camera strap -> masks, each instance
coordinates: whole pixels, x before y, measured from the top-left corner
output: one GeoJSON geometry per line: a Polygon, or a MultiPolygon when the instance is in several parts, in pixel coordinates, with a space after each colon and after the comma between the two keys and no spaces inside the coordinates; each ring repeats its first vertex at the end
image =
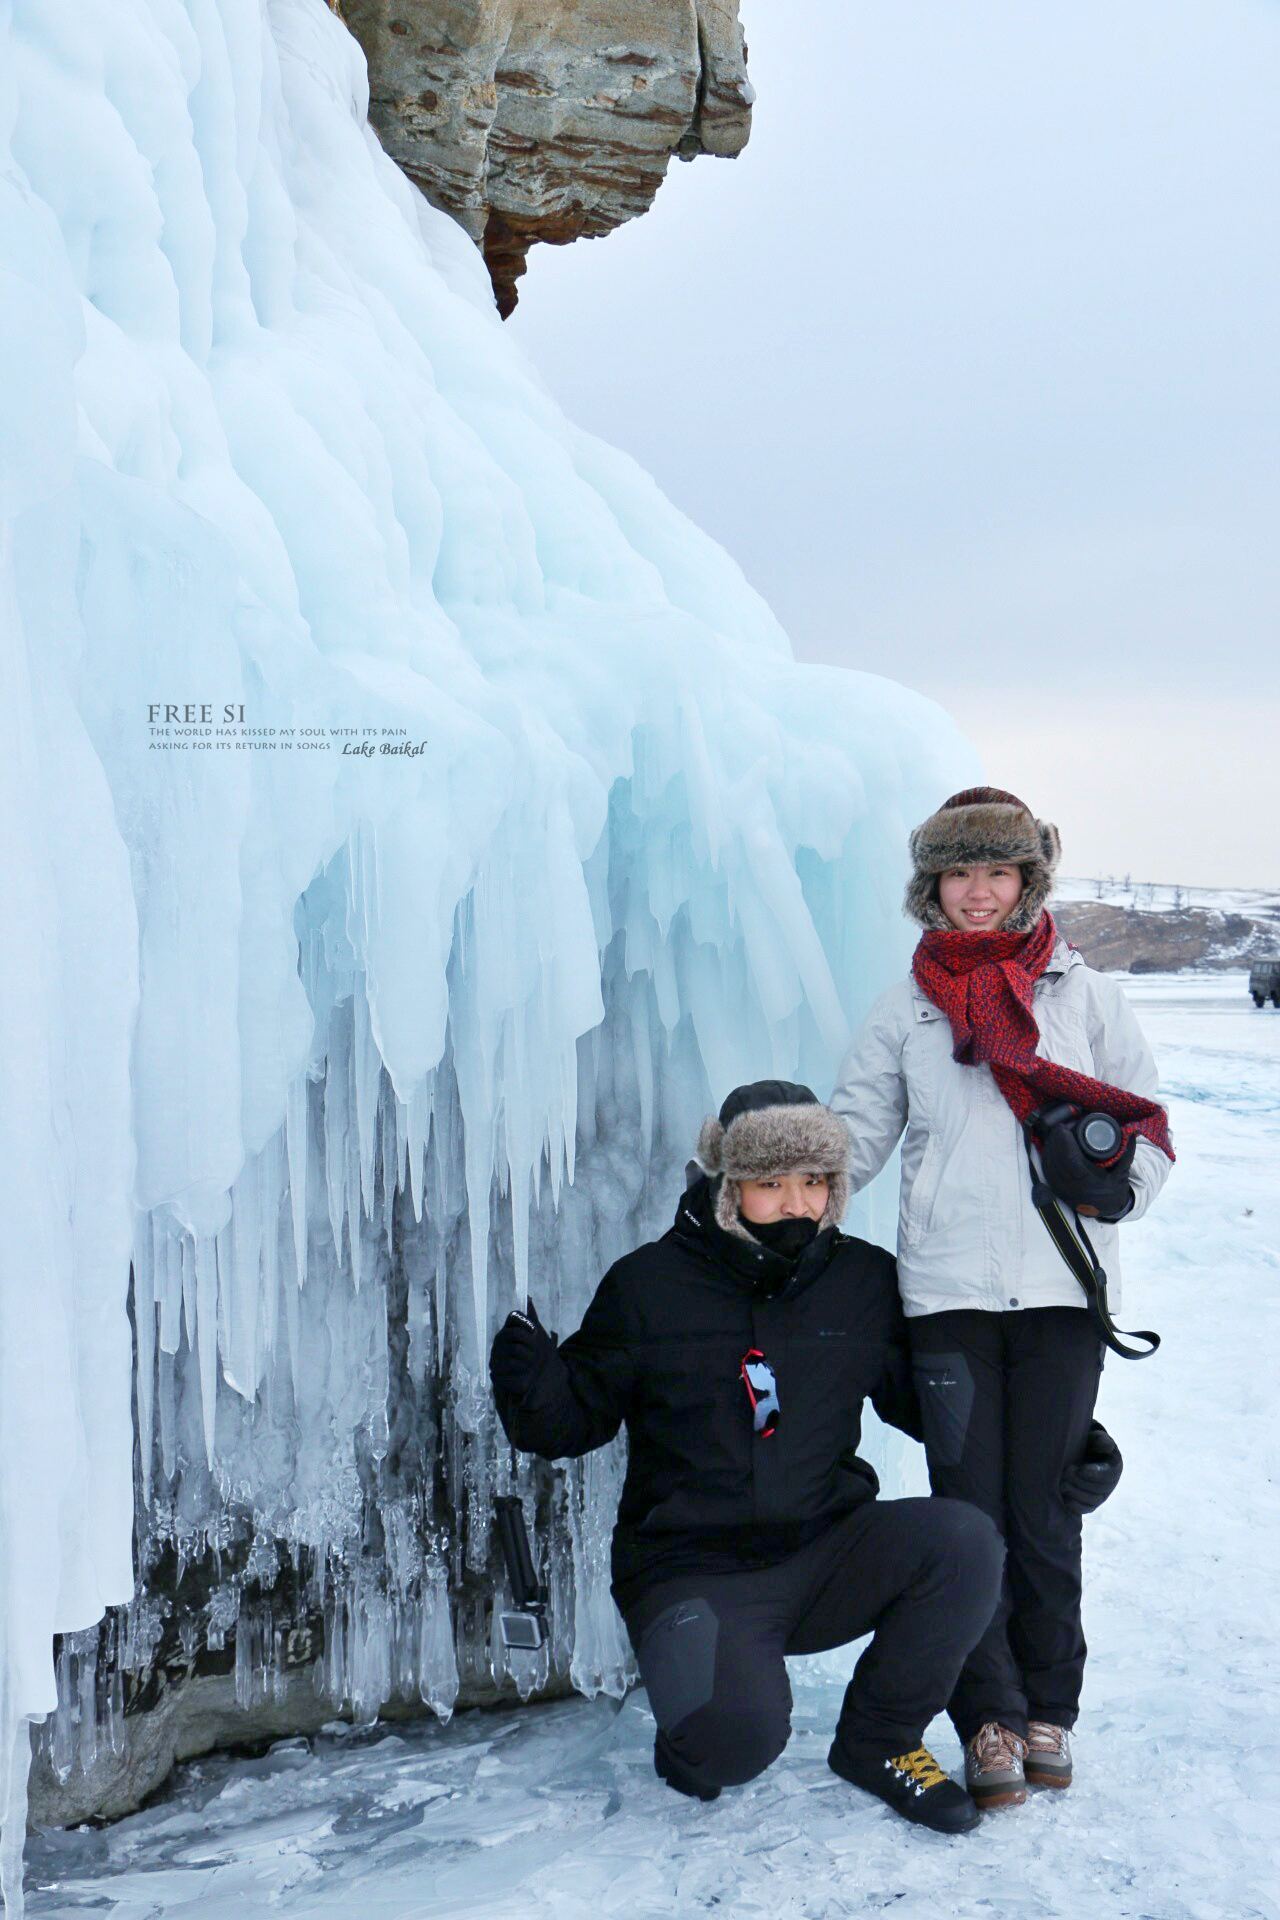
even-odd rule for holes
{"type": "Polygon", "coordinates": [[[1152,1356],[1160,1346],[1160,1336],[1149,1329],[1123,1333],[1112,1322],[1107,1299],[1107,1278],[1078,1213],[1071,1224],[1058,1199],[1042,1177],[1036,1163],[1034,1137],[1030,1120],[1023,1122],[1023,1132],[1031,1178],[1032,1199],[1057,1250],[1082,1289],[1092,1321],[1108,1349],[1125,1359],[1138,1360],[1152,1356]],[[1147,1342],[1144,1348],[1123,1345],[1125,1339],[1147,1342]]]}

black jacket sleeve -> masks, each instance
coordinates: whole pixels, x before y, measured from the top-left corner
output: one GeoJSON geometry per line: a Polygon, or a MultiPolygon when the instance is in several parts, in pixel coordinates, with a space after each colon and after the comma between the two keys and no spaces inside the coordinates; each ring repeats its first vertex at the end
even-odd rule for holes
{"type": "Polygon", "coordinates": [[[885,1265],[887,1330],[884,1346],[884,1365],[880,1380],[872,1392],[872,1403],[880,1419],[918,1441],[923,1439],[921,1412],[913,1378],[909,1341],[898,1289],[896,1261],[885,1252],[882,1256],[885,1265]]]}
{"type": "Polygon", "coordinates": [[[525,1393],[518,1399],[495,1388],[495,1402],[505,1432],[513,1447],[552,1459],[581,1456],[612,1440],[627,1414],[634,1385],[633,1343],[628,1339],[616,1267],[603,1278],[578,1331],[558,1347],[550,1349],[525,1393]]]}

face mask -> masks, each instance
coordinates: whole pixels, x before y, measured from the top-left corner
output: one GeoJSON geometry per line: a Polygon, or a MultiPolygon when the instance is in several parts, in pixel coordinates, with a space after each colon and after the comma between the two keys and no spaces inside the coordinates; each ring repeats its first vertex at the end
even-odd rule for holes
{"type": "Polygon", "coordinates": [[[743,1220],[740,1213],[739,1218],[750,1234],[769,1250],[788,1259],[797,1258],[812,1241],[819,1231],[819,1222],[809,1218],[783,1219],[768,1223],[757,1223],[743,1220]]]}

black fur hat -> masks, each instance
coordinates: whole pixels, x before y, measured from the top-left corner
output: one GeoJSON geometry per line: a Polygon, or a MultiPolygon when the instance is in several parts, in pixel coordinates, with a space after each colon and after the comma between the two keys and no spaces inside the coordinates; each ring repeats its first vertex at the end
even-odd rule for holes
{"type": "Polygon", "coordinates": [[[1001,931],[1023,932],[1032,930],[1049,898],[1061,852],[1060,836],[1055,825],[1037,820],[1023,801],[1005,790],[979,786],[954,795],[912,833],[909,841],[914,870],[904,898],[904,913],[927,929],[947,929],[950,925],[939,903],[937,877],[954,867],[1008,863],[1021,866],[1024,884],[1021,897],[1001,931]]]}
{"type": "Polygon", "coordinates": [[[764,1081],[736,1088],[723,1103],[718,1117],[709,1115],[701,1127],[695,1151],[697,1163],[716,1183],[715,1218],[723,1230],[753,1240],[738,1218],[741,1181],[801,1172],[826,1174],[830,1183],[827,1205],[819,1223],[820,1230],[838,1224],[848,1204],[849,1137],[844,1121],[804,1086],[782,1081],[764,1081]]]}

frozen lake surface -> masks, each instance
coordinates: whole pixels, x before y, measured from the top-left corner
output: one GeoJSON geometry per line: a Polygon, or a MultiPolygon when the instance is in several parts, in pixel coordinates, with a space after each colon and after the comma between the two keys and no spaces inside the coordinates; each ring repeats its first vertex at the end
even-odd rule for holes
{"type": "MultiPolygon", "coordinates": [[[[1280,1013],[1253,1010],[1241,976],[1148,977],[1126,983],[1160,1058],[1180,1162],[1156,1210],[1125,1236],[1125,1327],[1155,1324],[1165,1344],[1149,1365],[1108,1359],[1099,1410],[1125,1451],[1126,1475],[1112,1503],[1087,1524],[1086,1623],[1092,1654],[1076,1745],[1079,1783],[1066,1795],[1034,1794],[1024,1808],[988,1815],[974,1835],[954,1841],[914,1830],[828,1772],[824,1760],[851,1654],[794,1663],[794,1736],[782,1760],[761,1779],[704,1807],[670,1793],[651,1771],[652,1724],[643,1695],[457,1718],[452,1724],[285,1743],[260,1760],[212,1760],[185,1768],[164,1801],[108,1829],[41,1836],[28,1847],[29,1912],[46,1917],[95,1913],[132,1920],[200,1911],[203,1920],[271,1914],[409,1920],[434,1916],[555,1916],[557,1920],[711,1914],[799,1920],[888,1911],[898,1920],[986,1920],[1002,1915],[1161,1920],[1280,1920],[1277,1692],[1271,1643],[1280,1555],[1276,1378],[1280,1345],[1280,1013]]],[[[958,1742],[941,1720],[929,1736],[944,1766],[959,1766],[958,1742]]]]}

